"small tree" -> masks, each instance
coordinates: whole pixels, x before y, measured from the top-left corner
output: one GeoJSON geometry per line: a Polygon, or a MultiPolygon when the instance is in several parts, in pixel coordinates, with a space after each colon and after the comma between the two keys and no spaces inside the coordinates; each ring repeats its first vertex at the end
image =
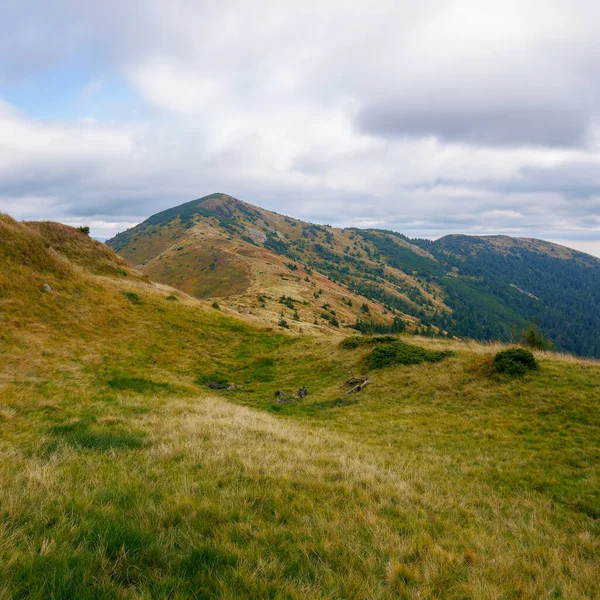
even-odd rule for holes
{"type": "Polygon", "coordinates": [[[552,342],[543,335],[538,326],[536,320],[535,320],[522,331],[521,342],[525,346],[540,350],[549,350],[552,346],[552,342]]]}
{"type": "Polygon", "coordinates": [[[391,333],[399,333],[404,332],[406,328],[405,325],[404,321],[400,318],[396,316],[393,321],[392,325],[391,326],[391,333]]]}
{"type": "Polygon", "coordinates": [[[90,230],[89,226],[81,226],[77,228],[77,230],[86,235],[89,235],[90,231],[90,230]]]}

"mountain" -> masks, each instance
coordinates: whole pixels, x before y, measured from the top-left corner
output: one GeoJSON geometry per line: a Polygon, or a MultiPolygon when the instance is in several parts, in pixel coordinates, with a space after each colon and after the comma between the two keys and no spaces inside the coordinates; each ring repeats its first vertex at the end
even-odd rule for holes
{"type": "MultiPolygon", "coordinates": [[[[555,244],[539,240],[496,236],[479,237],[451,235],[432,243],[423,243],[448,272],[458,275],[443,282],[446,303],[453,308],[453,323],[449,325],[456,334],[482,339],[510,339],[511,329],[535,320],[558,349],[586,356],[600,356],[600,340],[596,334],[600,329],[600,260],[586,254],[555,244]]],[[[432,320],[444,327],[444,318],[432,320]]]]}
{"type": "Polygon", "coordinates": [[[416,327],[418,320],[406,311],[398,315],[395,308],[382,306],[373,286],[382,287],[398,307],[418,308],[410,296],[416,289],[433,303],[438,303],[421,283],[410,275],[389,267],[384,279],[385,268],[372,254],[372,247],[352,231],[306,223],[253,206],[223,194],[214,194],[159,213],[107,242],[115,251],[153,279],[176,287],[197,298],[210,298],[233,310],[276,325],[283,317],[291,328],[297,331],[330,330],[360,322],[392,328],[396,330],[416,327]]]}
{"type": "Polygon", "coordinates": [[[499,236],[450,235],[435,241],[412,239],[395,232],[380,230],[342,229],[300,221],[253,206],[224,194],[213,194],[157,214],[106,242],[117,252],[153,279],[176,287],[196,297],[216,299],[231,309],[275,324],[282,318],[299,330],[331,328],[332,316],[342,325],[369,328],[374,322],[381,331],[396,321],[398,328],[429,335],[450,335],[485,340],[517,340],[523,328],[535,320],[557,349],[585,356],[600,356],[600,260],[591,256],[545,241],[499,236]],[[288,305],[279,303],[283,297],[293,299],[288,305]],[[368,313],[362,311],[366,302],[368,313]]]}
{"type": "MultiPolygon", "coordinates": [[[[316,328],[306,336],[267,326],[254,315],[232,315],[168,286],[154,282],[107,247],[75,229],[56,223],[20,223],[0,214],[0,597],[9,599],[240,598],[361,598],[372,600],[399,598],[567,598],[575,600],[600,597],[598,522],[600,515],[600,362],[536,350],[537,369],[513,378],[495,371],[495,354],[506,346],[417,336],[352,336],[349,330],[316,328]],[[391,350],[404,352],[402,364],[374,365],[373,357],[399,356],[391,350]],[[369,383],[358,393],[347,393],[359,377],[369,383]],[[306,386],[308,394],[299,399],[296,391],[306,386]]],[[[422,248],[417,253],[401,242],[418,267],[422,259],[438,265],[422,248]]],[[[370,245],[355,233],[356,250],[370,245]]],[[[384,241],[395,236],[371,233],[384,241]]]]}

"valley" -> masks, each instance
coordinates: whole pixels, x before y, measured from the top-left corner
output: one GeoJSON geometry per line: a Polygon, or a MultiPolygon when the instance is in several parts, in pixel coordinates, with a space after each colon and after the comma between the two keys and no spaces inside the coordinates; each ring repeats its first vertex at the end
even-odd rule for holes
{"type": "MultiPolygon", "coordinates": [[[[349,292],[360,285],[357,272],[327,271],[317,257],[284,271],[295,250],[276,252],[246,242],[255,254],[246,254],[235,227],[230,238],[193,224],[182,239],[173,227],[148,233],[153,249],[129,233],[130,250],[119,249],[130,262],[75,229],[55,223],[20,223],[0,214],[0,598],[497,598],[590,598],[599,597],[600,517],[600,367],[597,361],[535,350],[539,369],[514,378],[494,371],[493,359],[504,343],[394,333],[392,340],[438,357],[433,361],[376,368],[369,358],[377,347],[388,348],[389,339],[362,338],[355,344],[339,343],[358,331],[342,327],[358,318],[389,324],[399,315],[413,334],[423,309],[402,286],[419,288],[429,314],[451,314],[435,272],[396,273],[397,282],[384,293],[409,307],[406,312],[349,292]],[[195,235],[210,238],[215,275],[223,252],[248,266],[246,278],[207,283],[200,293],[191,278],[181,289],[154,282],[150,272],[160,238],[166,275],[207,246],[193,246],[195,235]],[[368,376],[369,383],[360,393],[344,395],[348,377],[368,376]],[[336,311],[340,326],[315,316],[325,301],[336,311]],[[235,388],[214,391],[207,385],[214,381],[235,384],[235,388]],[[274,393],[282,389],[293,401],[282,404],[274,393]],[[294,309],[278,302],[281,295],[292,296],[294,309]],[[282,309],[290,328],[277,325],[282,309]],[[305,385],[309,396],[292,398],[305,385]],[[261,308],[258,294],[270,296],[261,308]]],[[[334,253],[356,244],[356,258],[375,270],[378,258],[368,256],[357,233],[348,229],[332,242],[334,253]]],[[[440,270],[434,250],[397,245],[416,265],[440,270]]],[[[277,225],[286,245],[298,226],[277,225]]],[[[538,295],[534,287],[517,280],[514,285],[538,295]]]]}

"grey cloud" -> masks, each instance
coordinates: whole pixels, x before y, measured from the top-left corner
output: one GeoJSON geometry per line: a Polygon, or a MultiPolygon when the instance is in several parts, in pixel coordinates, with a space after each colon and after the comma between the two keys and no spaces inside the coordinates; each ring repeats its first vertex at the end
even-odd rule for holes
{"type": "MultiPolygon", "coordinates": [[[[523,166],[520,171],[521,179],[507,187],[521,191],[549,192],[562,194],[571,199],[584,199],[600,194],[600,160],[579,160],[570,161],[551,167],[528,165],[523,166]]],[[[586,202],[581,204],[586,207],[586,202]]],[[[598,211],[598,205],[594,209],[598,211]]]]}
{"type": "Polygon", "coordinates": [[[390,98],[365,105],[357,115],[356,124],[361,132],[387,137],[404,136],[414,137],[433,136],[448,142],[461,142],[478,145],[523,146],[532,145],[558,147],[584,146],[587,142],[592,121],[589,113],[567,107],[557,107],[540,105],[533,107],[511,106],[495,107],[488,103],[474,108],[466,104],[461,107],[450,107],[445,104],[443,95],[434,106],[427,102],[406,105],[401,98],[390,98]]]}

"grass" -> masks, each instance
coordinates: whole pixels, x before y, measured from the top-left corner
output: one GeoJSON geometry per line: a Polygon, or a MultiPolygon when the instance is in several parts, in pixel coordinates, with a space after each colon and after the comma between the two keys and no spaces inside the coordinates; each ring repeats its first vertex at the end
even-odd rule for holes
{"type": "Polygon", "coordinates": [[[46,249],[21,226],[7,222],[23,238],[10,246],[0,277],[0,462],[0,598],[368,598],[579,599],[599,597],[600,524],[600,368],[597,362],[535,351],[540,370],[515,378],[496,374],[491,366],[502,346],[416,338],[413,344],[424,352],[453,352],[443,360],[368,370],[368,355],[382,346],[360,346],[349,352],[333,339],[293,336],[249,325],[182,295],[179,302],[166,301],[164,288],[137,280],[87,274],[46,249]],[[368,375],[370,383],[361,393],[341,397],[343,381],[351,375],[368,375]],[[274,404],[274,390],[293,392],[305,384],[310,395],[292,404],[274,404]],[[242,386],[219,395],[206,388],[206,381],[221,379],[242,386]],[[133,291],[143,302],[134,306],[120,292],[133,291]],[[56,292],[44,295],[39,288],[46,281],[56,292]],[[23,247],[31,258],[23,264],[23,247]]]}

